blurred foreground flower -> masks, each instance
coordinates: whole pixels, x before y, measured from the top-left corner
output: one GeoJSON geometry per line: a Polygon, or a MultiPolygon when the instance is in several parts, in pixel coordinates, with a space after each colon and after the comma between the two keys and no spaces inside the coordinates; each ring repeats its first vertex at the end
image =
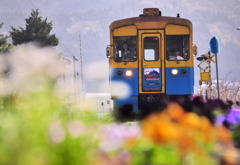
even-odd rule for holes
{"type": "Polygon", "coordinates": [[[4,89],[6,93],[13,92],[25,92],[33,90],[37,90],[47,83],[49,83],[52,81],[56,81],[59,76],[62,75],[63,70],[61,69],[63,65],[60,61],[60,53],[56,49],[52,48],[39,48],[32,44],[28,44],[15,47],[10,53],[6,55],[8,58],[8,64],[5,63],[1,65],[9,65],[3,68],[9,67],[10,69],[8,75],[3,79],[4,83],[4,89]]]}
{"type": "Polygon", "coordinates": [[[102,137],[101,140],[102,138],[100,145],[100,149],[106,152],[110,152],[109,151],[121,149],[125,142],[134,138],[136,138],[140,136],[140,127],[136,125],[131,125],[131,126],[114,123],[110,125],[103,126],[100,133],[102,137]]]}
{"type": "Polygon", "coordinates": [[[88,106],[89,102],[69,106],[56,91],[56,85],[57,79],[61,74],[61,63],[59,60],[59,54],[55,49],[49,48],[38,48],[32,45],[23,45],[16,48],[12,51],[8,60],[10,68],[8,73],[2,76],[0,97],[2,105],[0,112],[0,164],[27,165],[109,165],[156,165],[160,164],[173,165],[183,164],[190,165],[214,165],[218,161],[212,156],[219,153],[215,151],[220,148],[221,155],[225,164],[233,164],[236,158],[231,155],[236,155],[229,130],[221,125],[212,125],[206,117],[197,115],[197,113],[189,112],[188,113],[177,104],[170,104],[163,112],[152,114],[142,121],[140,128],[138,123],[130,125],[115,123],[111,122],[111,117],[104,119],[104,116],[99,117],[95,111],[90,111],[88,106]],[[78,111],[84,104],[84,110],[78,111]]]}
{"type": "MultiPolygon", "coordinates": [[[[215,128],[206,117],[202,116],[198,116],[197,114],[190,112],[186,113],[182,107],[175,103],[171,103],[163,112],[150,115],[144,120],[142,124],[142,128],[143,136],[145,137],[159,146],[159,148],[167,148],[172,152],[167,153],[167,150],[163,151],[166,157],[171,157],[175,159],[175,163],[180,164],[217,164],[217,160],[213,158],[213,154],[219,154],[216,148],[220,143],[223,150],[232,148],[231,142],[231,136],[229,131],[222,126],[215,128]]],[[[168,164],[168,161],[163,161],[166,159],[164,157],[158,159],[158,163],[168,164]]],[[[223,158],[228,161],[227,156],[223,158]]],[[[162,153],[158,153],[160,158],[162,153]]],[[[150,152],[155,152],[155,149],[150,152]]]]}
{"type": "Polygon", "coordinates": [[[62,74],[62,63],[60,60],[60,54],[55,48],[39,48],[31,44],[16,46],[10,53],[4,56],[8,63],[3,63],[1,69],[1,84],[0,97],[1,101],[0,120],[0,138],[1,142],[0,149],[0,164],[27,165],[64,165],[69,164],[73,165],[86,164],[91,164],[92,155],[95,155],[98,142],[96,136],[93,136],[93,128],[96,132],[96,127],[85,129],[85,125],[76,119],[80,118],[79,113],[72,111],[70,116],[70,107],[56,91],[56,83],[62,74]],[[7,72],[4,71],[8,68],[7,72]]]}
{"type": "Polygon", "coordinates": [[[235,107],[231,109],[230,110],[228,114],[219,115],[216,120],[216,123],[219,124],[224,124],[222,123],[226,122],[231,125],[238,124],[240,124],[240,107],[235,107]]]}

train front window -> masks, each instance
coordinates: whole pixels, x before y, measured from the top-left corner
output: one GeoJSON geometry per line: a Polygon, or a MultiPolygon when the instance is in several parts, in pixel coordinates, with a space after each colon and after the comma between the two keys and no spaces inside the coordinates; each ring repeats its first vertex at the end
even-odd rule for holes
{"type": "Polygon", "coordinates": [[[159,38],[154,36],[155,37],[145,37],[144,40],[144,59],[147,61],[157,61],[159,58],[159,38]]]}
{"type": "Polygon", "coordinates": [[[169,61],[176,60],[188,60],[189,58],[189,35],[167,35],[166,38],[166,56],[167,60],[171,60],[169,61]]]}
{"type": "Polygon", "coordinates": [[[114,60],[118,62],[131,62],[136,61],[137,57],[136,52],[136,36],[118,36],[113,38],[114,42],[114,60]]]}

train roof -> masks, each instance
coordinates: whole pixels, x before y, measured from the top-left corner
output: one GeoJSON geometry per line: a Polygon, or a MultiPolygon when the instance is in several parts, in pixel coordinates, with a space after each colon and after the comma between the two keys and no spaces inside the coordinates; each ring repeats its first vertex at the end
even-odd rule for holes
{"type": "Polygon", "coordinates": [[[112,30],[116,28],[123,27],[123,26],[136,25],[147,22],[161,22],[162,26],[164,26],[164,27],[168,24],[173,24],[187,26],[191,28],[192,28],[192,24],[190,20],[178,17],[171,17],[158,15],[152,16],[147,16],[141,15],[138,17],[127,18],[125,19],[119,20],[112,22],[112,24],[110,26],[110,30],[112,30]]]}

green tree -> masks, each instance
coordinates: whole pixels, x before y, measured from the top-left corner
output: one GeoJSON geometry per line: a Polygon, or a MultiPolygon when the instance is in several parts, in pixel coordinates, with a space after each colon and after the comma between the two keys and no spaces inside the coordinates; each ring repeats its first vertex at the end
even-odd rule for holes
{"type": "MultiPolygon", "coordinates": [[[[5,53],[13,46],[9,43],[8,43],[7,39],[10,38],[8,36],[1,34],[0,35],[0,53],[5,53]]],[[[3,24],[4,23],[0,23],[0,30],[2,28],[3,24]]]]}
{"type": "Polygon", "coordinates": [[[38,44],[43,47],[46,46],[57,46],[59,42],[59,41],[55,34],[51,35],[50,34],[50,33],[52,29],[52,22],[47,22],[47,18],[46,18],[43,20],[39,15],[38,9],[34,10],[32,10],[31,15],[30,17],[25,19],[26,23],[26,25],[25,29],[21,27],[18,29],[11,27],[10,35],[11,39],[12,37],[13,45],[16,45],[29,42],[34,42],[38,44]]]}

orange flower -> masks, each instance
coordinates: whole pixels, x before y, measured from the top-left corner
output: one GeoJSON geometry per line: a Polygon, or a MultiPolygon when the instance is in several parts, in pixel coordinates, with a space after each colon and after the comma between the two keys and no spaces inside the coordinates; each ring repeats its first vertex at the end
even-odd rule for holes
{"type": "Polygon", "coordinates": [[[181,155],[183,156],[187,155],[187,153],[195,152],[197,150],[196,141],[196,140],[192,131],[187,128],[183,129],[182,127],[181,132],[181,134],[179,134],[179,138],[177,142],[178,148],[181,155]]]}
{"type": "Polygon", "coordinates": [[[217,135],[219,142],[223,144],[227,145],[232,143],[232,139],[231,134],[228,129],[224,126],[220,125],[217,125],[216,127],[217,135]]]}
{"type": "Polygon", "coordinates": [[[183,118],[185,114],[185,110],[178,104],[176,103],[172,103],[168,105],[168,107],[163,111],[166,112],[171,118],[172,119],[177,121],[181,121],[183,118]]]}
{"type": "MultiPolygon", "coordinates": [[[[149,139],[158,144],[162,145],[171,144],[175,144],[178,149],[180,153],[183,157],[188,154],[193,152],[196,153],[204,153],[204,149],[202,147],[203,143],[209,144],[210,143],[215,143],[216,139],[216,133],[215,129],[208,119],[203,116],[199,116],[195,113],[191,112],[185,112],[183,108],[179,105],[175,103],[171,103],[163,112],[150,115],[145,119],[143,120],[142,125],[142,130],[143,136],[149,139]]],[[[223,130],[220,131],[221,139],[227,141],[230,137],[222,132],[223,130]]]]}
{"type": "Polygon", "coordinates": [[[208,143],[210,142],[210,143],[215,141],[216,140],[215,129],[214,127],[206,117],[202,116],[200,116],[200,131],[202,135],[203,140],[208,143]]]}
{"type": "Polygon", "coordinates": [[[188,127],[199,128],[200,126],[200,120],[199,116],[195,113],[191,112],[187,113],[186,114],[182,120],[181,119],[181,124],[183,124],[183,125],[188,127]]]}
{"type": "Polygon", "coordinates": [[[177,130],[175,124],[171,122],[171,121],[167,115],[162,113],[163,114],[154,114],[150,115],[147,119],[143,121],[142,126],[142,130],[143,136],[144,136],[150,139],[159,144],[169,142],[174,140],[172,139],[176,139],[177,135],[177,130]]]}
{"type": "Polygon", "coordinates": [[[156,138],[155,140],[159,143],[166,143],[175,141],[178,135],[178,134],[175,124],[170,122],[165,121],[163,122],[159,122],[156,126],[156,138]]]}

